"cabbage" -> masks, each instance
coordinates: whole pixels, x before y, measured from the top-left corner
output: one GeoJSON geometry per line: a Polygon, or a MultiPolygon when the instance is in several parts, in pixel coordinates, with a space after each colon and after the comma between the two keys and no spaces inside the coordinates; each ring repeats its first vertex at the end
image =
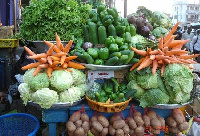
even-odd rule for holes
{"type": "Polygon", "coordinates": [[[163,75],[164,79],[164,83],[166,87],[168,93],[170,97],[170,102],[173,103],[182,103],[188,100],[189,100],[188,94],[189,95],[193,88],[193,81],[194,75],[193,75],[191,70],[186,66],[182,64],[170,64],[168,65],[167,65],[164,71],[163,75]],[[186,96],[187,94],[187,98],[185,98],[186,96]]]}
{"type": "Polygon", "coordinates": [[[18,91],[20,92],[20,96],[23,101],[23,102],[25,105],[26,106],[29,99],[30,101],[30,89],[27,83],[21,83],[18,87],[18,91]]]}
{"type": "Polygon", "coordinates": [[[160,89],[149,89],[151,90],[147,90],[141,97],[140,102],[140,106],[144,108],[147,107],[153,106],[157,104],[167,104],[169,101],[169,96],[161,91],[160,89]]]}
{"type": "Polygon", "coordinates": [[[43,108],[47,109],[50,108],[54,103],[58,102],[58,97],[59,99],[57,92],[53,90],[51,90],[48,88],[42,88],[41,90],[37,90],[36,92],[32,94],[32,101],[33,101],[40,105],[42,109],[43,108]]]}
{"type": "Polygon", "coordinates": [[[159,37],[164,36],[168,33],[170,32],[165,28],[163,27],[157,27],[150,33],[157,38],[161,38],[159,37]]]}
{"type": "Polygon", "coordinates": [[[82,84],[86,83],[86,75],[81,71],[77,69],[72,68],[68,68],[73,71],[69,72],[72,74],[73,80],[73,84],[76,85],[82,84]]]}
{"type": "Polygon", "coordinates": [[[127,89],[131,90],[135,89],[136,91],[135,95],[134,93],[134,98],[139,99],[140,99],[140,97],[144,94],[145,90],[139,86],[135,80],[131,80],[127,85],[127,89]]]}
{"type": "Polygon", "coordinates": [[[35,76],[30,78],[28,84],[31,90],[34,92],[43,88],[48,88],[49,86],[49,78],[46,72],[42,73],[39,73],[35,76]]]}
{"type": "Polygon", "coordinates": [[[72,104],[74,104],[72,103],[80,99],[81,99],[81,89],[78,87],[71,87],[73,88],[69,88],[69,89],[65,91],[60,93],[60,102],[70,102],[72,104]]]}
{"type": "Polygon", "coordinates": [[[143,75],[138,75],[137,78],[137,84],[141,86],[142,88],[147,89],[158,88],[157,73],[153,74],[151,73],[147,73],[143,75]]]}
{"type": "Polygon", "coordinates": [[[126,78],[128,81],[129,82],[132,80],[136,80],[136,76],[137,76],[135,73],[135,69],[129,72],[128,73],[126,77],[126,78]]]}
{"type": "Polygon", "coordinates": [[[86,92],[89,88],[87,84],[80,84],[75,87],[81,88],[80,89],[81,93],[81,97],[85,95],[86,92]]]}
{"type": "Polygon", "coordinates": [[[36,68],[31,68],[33,69],[28,69],[25,73],[23,77],[23,82],[28,84],[30,79],[34,77],[33,75],[33,71],[34,72],[36,68]]]}
{"type": "Polygon", "coordinates": [[[73,82],[73,78],[70,72],[65,70],[56,70],[52,72],[52,75],[50,79],[50,84],[53,88],[57,89],[58,92],[60,92],[64,91],[68,89],[72,86],[73,82]]]}

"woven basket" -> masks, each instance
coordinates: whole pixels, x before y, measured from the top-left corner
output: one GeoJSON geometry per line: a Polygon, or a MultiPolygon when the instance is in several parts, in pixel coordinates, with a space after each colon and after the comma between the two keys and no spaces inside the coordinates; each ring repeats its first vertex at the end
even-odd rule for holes
{"type": "Polygon", "coordinates": [[[130,100],[132,100],[132,98],[131,98],[128,100],[124,102],[118,103],[111,103],[107,102],[107,103],[98,102],[91,100],[86,94],[86,98],[88,102],[89,107],[94,110],[101,112],[110,112],[108,113],[113,112],[119,112],[125,109],[126,109],[126,108],[128,105],[130,100]]]}

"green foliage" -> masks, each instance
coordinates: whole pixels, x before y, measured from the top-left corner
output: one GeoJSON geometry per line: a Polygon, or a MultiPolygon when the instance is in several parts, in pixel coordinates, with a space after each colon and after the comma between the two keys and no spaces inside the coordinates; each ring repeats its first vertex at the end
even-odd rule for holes
{"type": "Polygon", "coordinates": [[[168,33],[170,32],[165,28],[163,27],[157,27],[150,33],[153,35],[158,39],[159,38],[162,36],[164,36],[168,33]]]}
{"type": "Polygon", "coordinates": [[[40,40],[55,40],[55,32],[57,32],[61,39],[61,40],[68,41],[72,39],[73,39],[76,43],[78,38],[83,38],[84,34],[83,33],[83,25],[86,24],[86,20],[89,18],[89,14],[87,13],[91,10],[91,6],[87,4],[78,4],[78,2],[74,0],[69,0],[68,2],[65,0],[33,0],[29,3],[31,4],[25,8],[22,15],[23,17],[23,23],[20,28],[20,33],[23,37],[24,39],[33,41],[40,40]]]}
{"type": "Polygon", "coordinates": [[[135,80],[131,80],[127,85],[127,89],[132,90],[134,90],[135,88],[136,92],[134,95],[134,98],[139,99],[140,99],[140,98],[145,92],[145,90],[139,86],[135,80]]]}

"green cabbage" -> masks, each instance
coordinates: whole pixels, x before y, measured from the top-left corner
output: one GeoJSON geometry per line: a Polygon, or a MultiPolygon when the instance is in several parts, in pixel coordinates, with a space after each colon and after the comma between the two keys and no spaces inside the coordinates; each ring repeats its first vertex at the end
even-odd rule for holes
{"type": "Polygon", "coordinates": [[[60,92],[64,91],[68,89],[72,86],[73,82],[73,78],[70,72],[65,70],[56,70],[52,72],[52,75],[50,79],[50,84],[53,88],[57,89],[58,92],[60,92]]]}
{"type": "Polygon", "coordinates": [[[80,70],[72,68],[68,68],[73,71],[69,72],[72,74],[73,80],[73,84],[76,85],[82,84],[86,83],[86,75],[80,70]]]}
{"type": "Polygon", "coordinates": [[[23,102],[25,105],[26,106],[28,101],[28,99],[29,101],[31,97],[30,96],[30,88],[27,83],[21,83],[18,87],[18,91],[20,92],[20,96],[23,101],[23,102]]]}
{"type": "Polygon", "coordinates": [[[151,90],[147,90],[141,97],[140,102],[140,106],[144,108],[147,107],[153,106],[157,104],[167,104],[169,101],[169,96],[161,91],[160,89],[149,89],[151,90]]]}
{"type": "Polygon", "coordinates": [[[74,104],[72,103],[80,99],[81,99],[81,88],[77,87],[71,87],[73,88],[69,88],[69,89],[65,91],[60,93],[60,102],[70,102],[72,104],[74,104]]]}
{"type": "Polygon", "coordinates": [[[135,80],[131,80],[127,85],[127,89],[131,90],[135,89],[136,91],[135,95],[134,93],[134,98],[139,99],[140,99],[140,97],[144,94],[145,90],[139,86],[135,80]]]}
{"type": "Polygon", "coordinates": [[[36,68],[31,68],[33,69],[28,69],[25,73],[23,77],[23,82],[28,84],[30,79],[34,77],[33,75],[33,71],[34,72],[36,68]]]}
{"type": "Polygon", "coordinates": [[[170,97],[170,102],[173,103],[182,103],[188,100],[189,100],[188,94],[189,95],[193,88],[193,81],[194,75],[193,75],[191,70],[186,66],[182,64],[170,64],[168,65],[167,65],[164,71],[163,78],[164,76],[164,82],[168,93],[170,97]],[[188,96],[187,97],[187,98],[184,97],[188,96]]]}
{"type": "Polygon", "coordinates": [[[135,73],[135,69],[129,72],[128,73],[126,76],[127,81],[130,82],[132,80],[136,80],[136,76],[137,76],[135,73]]]}
{"type": "Polygon", "coordinates": [[[32,94],[32,101],[33,101],[40,105],[42,109],[43,108],[47,109],[50,108],[54,103],[58,102],[58,97],[59,99],[57,92],[49,89],[50,88],[42,88],[41,90],[37,90],[36,92],[32,94]]]}
{"type": "Polygon", "coordinates": [[[84,96],[89,87],[88,86],[87,84],[80,84],[76,86],[76,87],[80,88],[81,93],[81,97],[84,96]]]}
{"type": "Polygon", "coordinates": [[[162,36],[164,36],[168,33],[170,32],[165,28],[163,27],[157,27],[150,33],[157,38],[157,39],[161,37],[162,36]]]}

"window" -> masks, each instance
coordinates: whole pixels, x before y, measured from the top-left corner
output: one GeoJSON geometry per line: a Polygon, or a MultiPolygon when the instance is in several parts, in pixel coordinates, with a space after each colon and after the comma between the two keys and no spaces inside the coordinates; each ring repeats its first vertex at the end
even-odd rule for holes
{"type": "Polygon", "coordinates": [[[195,10],[198,11],[199,11],[199,7],[195,7],[195,10]]]}
{"type": "Polygon", "coordinates": [[[192,6],[191,5],[190,10],[194,10],[194,7],[192,6]]]}
{"type": "Polygon", "coordinates": [[[189,6],[187,6],[187,10],[189,10],[189,6]]]}
{"type": "Polygon", "coordinates": [[[186,19],[188,19],[188,15],[186,15],[186,19]]]}

